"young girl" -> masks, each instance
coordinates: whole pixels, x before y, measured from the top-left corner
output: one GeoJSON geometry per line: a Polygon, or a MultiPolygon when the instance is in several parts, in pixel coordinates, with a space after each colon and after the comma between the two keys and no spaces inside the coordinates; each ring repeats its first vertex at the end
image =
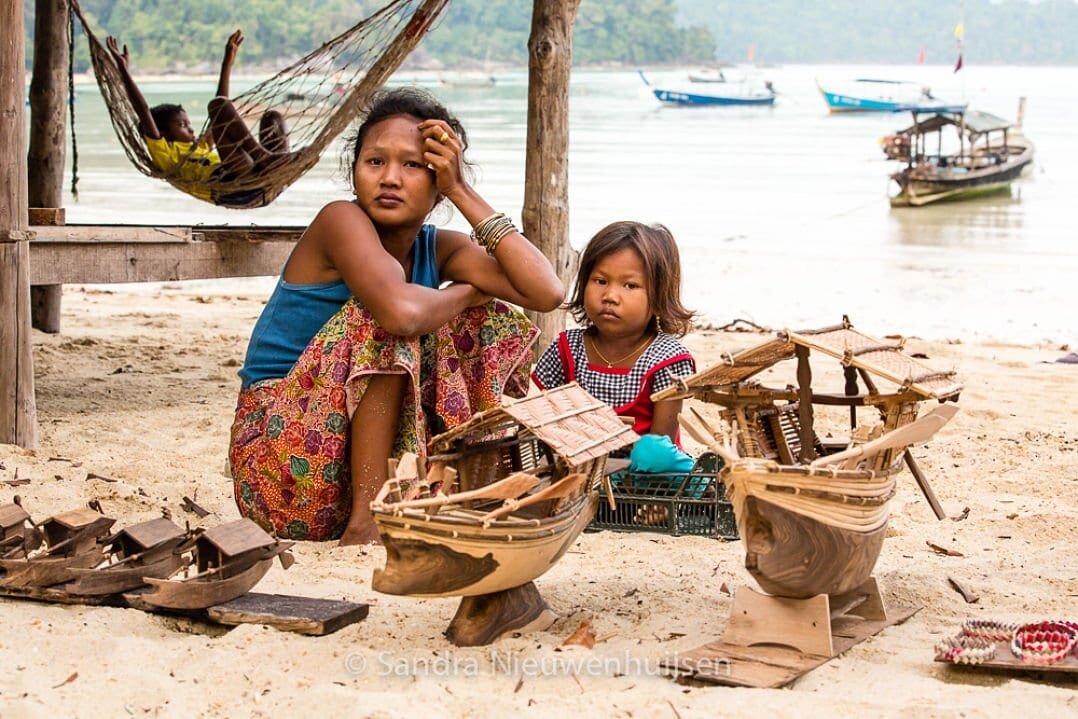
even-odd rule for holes
{"type": "Polygon", "coordinates": [[[332,202],[323,207],[296,245],[253,332],[244,367],[229,456],[239,512],[283,536],[317,540],[341,537],[342,545],[378,541],[368,505],[387,478],[387,459],[408,450],[423,454],[428,437],[465,421],[474,413],[496,405],[502,394],[527,391],[527,372],[523,367],[538,332],[519,311],[489,299],[493,296],[536,311],[549,311],[561,304],[565,291],[548,260],[500,213],[496,213],[465,180],[462,173],[466,137],[461,123],[430,95],[414,88],[399,88],[378,94],[350,146],[354,200],[332,202]],[[447,198],[473,227],[472,237],[423,223],[441,199],[447,198]]]}
{"type": "Polygon", "coordinates": [[[690,330],[692,314],[680,302],[680,262],[677,246],[669,230],[661,225],[646,226],[638,222],[616,222],[600,230],[591,240],[582,255],[569,310],[583,328],[564,331],[539,359],[531,378],[543,390],[576,381],[592,395],[612,406],[619,415],[632,418],[636,433],[666,435],[677,444],[678,438],[677,416],[681,408],[681,399],[653,403],[649,396],[672,385],[672,376],[693,375],[696,362],[678,339],[690,330]]]}

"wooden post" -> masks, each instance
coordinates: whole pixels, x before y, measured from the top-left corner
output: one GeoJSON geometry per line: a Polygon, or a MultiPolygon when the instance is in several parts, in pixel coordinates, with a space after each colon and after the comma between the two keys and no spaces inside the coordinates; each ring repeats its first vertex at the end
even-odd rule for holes
{"type": "Polygon", "coordinates": [[[796,373],[798,384],[799,403],[798,412],[800,425],[799,434],[801,445],[798,461],[802,463],[808,463],[816,458],[814,443],[814,413],[812,403],[812,393],[811,386],[812,374],[809,362],[810,353],[809,348],[802,345],[795,345],[795,352],[797,363],[796,373]]]}
{"type": "MultiPolygon", "coordinates": [[[[69,0],[36,0],[33,70],[29,93],[31,112],[28,161],[28,203],[31,208],[61,208],[63,204],[63,178],[66,162],[67,71],[69,60],[68,24],[69,0]]],[[[33,327],[49,333],[59,333],[62,285],[44,285],[31,287],[31,319],[33,327]]]]}
{"type": "MultiPolygon", "coordinates": [[[[522,216],[524,232],[552,263],[557,274],[570,290],[576,267],[576,254],[569,243],[568,182],[568,113],[569,81],[572,59],[572,29],[580,0],[534,0],[529,49],[529,87],[525,195],[522,216]]],[[[542,332],[539,350],[550,343],[565,326],[565,311],[560,310],[544,314],[528,313],[542,332]]]]}
{"type": "Polygon", "coordinates": [[[0,3],[0,27],[6,27],[5,39],[0,45],[0,441],[33,448],[37,443],[29,304],[29,234],[28,230],[24,92],[25,65],[23,23],[23,3],[16,0],[0,3]]]}

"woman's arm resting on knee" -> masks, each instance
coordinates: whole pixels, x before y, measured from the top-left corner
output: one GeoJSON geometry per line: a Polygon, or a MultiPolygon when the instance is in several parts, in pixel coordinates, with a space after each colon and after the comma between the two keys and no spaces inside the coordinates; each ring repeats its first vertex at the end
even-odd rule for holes
{"type": "Polygon", "coordinates": [[[366,307],[387,332],[397,336],[416,336],[433,331],[469,307],[485,303],[490,298],[471,284],[457,283],[439,291],[408,282],[401,264],[385,250],[369,217],[353,203],[341,201],[326,206],[314,220],[301,240],[316,244],[329,266],[323,269],[332,274],[334,270],[345,282],[355,297],[366,307]]]}

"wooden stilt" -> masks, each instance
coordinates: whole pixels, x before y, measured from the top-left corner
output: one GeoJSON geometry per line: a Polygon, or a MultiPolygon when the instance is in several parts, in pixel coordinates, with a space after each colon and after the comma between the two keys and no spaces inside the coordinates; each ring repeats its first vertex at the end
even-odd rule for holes
{"type": "MultiPolygon", "coordinates": [[[[29,96],[31,111],[28,159],[28,202],[33,208],[63,208],[63,179],[66,157],[67,72],[69,63],[68,24],[69,0],[35,0],[35,37],[33,67],[29,96]]],[[[51,333],[59,333],[62,285],[36,285],[31,287],[31,321],[34,328],[51,333]]],[[[61,209],[59,222],[34,219],[31,224],[63,224],[61,209]]]]}
{"type": "Polygon", "coordinates": [[[29,234],[28,229],[24,105],[24,39],[22,31],[10,31],[23,28],[23,2],[0,3],[0,27],[10,28],[4,34],[9,38],[0,45],[0,441],[33,448],[37,443],[36,411],[34,393],[29,300],[29,234]]]}
{"type": "Polygon", "coordinates": [[[521,586],[489,594],[463,597],[456,613],[445,633],[448,640],[458,646],[484,646],[511,632],[541,631],[549,627],[558,618],[549,608],[532,581],[521,586]]]}
{"type": "MultiPolygon", "coordinates": [[[[575,273],[577,257],[569,242],[568,187],[568,121],[569,79],[572,61],[572,30],[580,0],[547,0],[534,3],[529,41],[529,90],[525,193],[522,217],[523,231],[552,263],[557,275],[568,285],[575,273]]],[[[546,313],[527,313],[542,332],[543,343],[552,341],[565,326],[565,311],[559,310],[546,313]]]]}

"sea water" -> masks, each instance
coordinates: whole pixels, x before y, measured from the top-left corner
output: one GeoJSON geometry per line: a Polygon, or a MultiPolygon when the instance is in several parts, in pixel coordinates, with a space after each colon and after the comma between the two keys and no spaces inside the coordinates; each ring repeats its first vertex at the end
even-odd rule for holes
{"type": "MultiPolygon", "coordinates": [[[[741,318],[774,328],[834,325],[847,313],[858,327],[876,335],[895,332],[937,339],[1076,342],[1078,323],[1074,318],[1078,255],[1074,218],[1078,192],[1078,143],[1072,122],[1078,115],[1072,68],[968,66],[956,75],[947,67],[789,66],[756,71],[780,92],[774,108],[673,108],[660,106],[634,71],[573,71],[570,101],[570,242],[578,249],[607,222],[625,219],[665,223],[681,246],[685,303],[716,324],[741,318]],[[828,114],[814,80],[838,77],[910,79],[932,87],[934,95],[1014,120],[1020,96],[1027,98],[1024,132],[1036,145],[1035,164],[1009,194],[919,208],[890,208],[887,195],[896,189],[888,178],[899,166],[884,159],[878,138],[911,124],[908,114],[828,114]]],[[[211,207],[138,173],[125,159],[92,83],[77,86],[76,127],[80,199],[66,198],[68,222],[140,224],[306,224],[324,202],[351,196],[340,163],[343,142],[333,143],[319,164],[267,208],[243,212],[211,207]]],[[[527,72],[499,72],[490,87],[449,86],[436,74],[399,73],[391,82],[426,85],[463,119],[472,145],[468,155],[477,167],[476,186],[492,206],[519,219],[523,201],[527,98],[527,72]]],[[[199,123],[215,84],[213,80],[143,82],[148,102],[181,102],[199,123]]],[[[201,290],[270,292],[271,281],[243,279],[193,282],[201,290]]],[[[648,71],[652,85],[686,85],[686,69],[648,71]]],[[[452,228],[467,229],[460,215],[439,210],[434,219],[452,228]]]]}

